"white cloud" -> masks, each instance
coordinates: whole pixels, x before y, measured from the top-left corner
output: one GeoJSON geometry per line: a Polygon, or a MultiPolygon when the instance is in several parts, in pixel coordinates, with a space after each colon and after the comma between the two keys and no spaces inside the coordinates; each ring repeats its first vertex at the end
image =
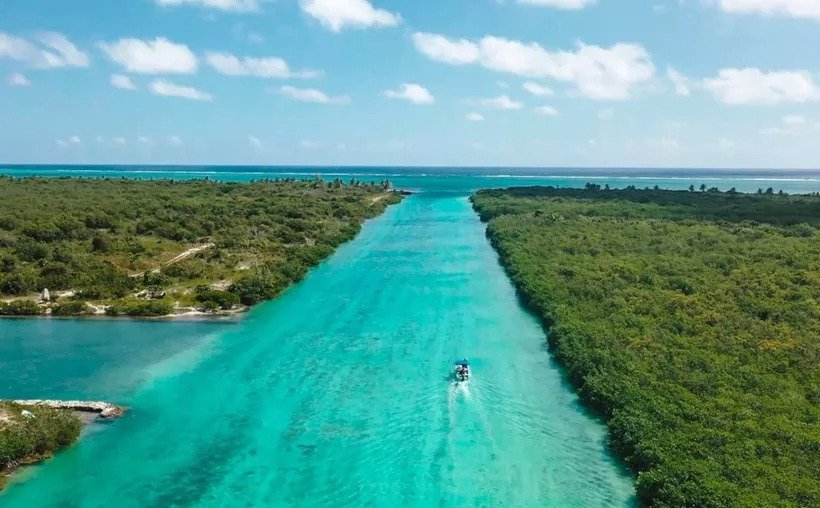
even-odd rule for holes
{"type": "Polygon", "coordinates": [[[692,82],[688,78],[673,68],[669,67],[667,70],[667,78],[673,83],[676,95],[687,96],[691,95],[692,82]]]}
{"type": "Polygon", "coordinates": [[[466,39],[454,40],[435,34],[417,32],[413,34],[413,41],[417,50],[434,60],[439,61],[453,65],[463,65],[472,64],[478,62],[481,57],[481,52],[478,46],[466,39]]]}
{"type": "Polygon", "coordinates": [[[24,87],[32,85],[28,78],[24,75],[20,73],[13,73],[8,76],[6,80],[7,84],[11,86],[15,86],[24,87]]]}
{"type": "Polygon", "coordinates": [[[82,141],[79,137],[75,135],[65,140],[61,139],[56,140],[55,142],[58,146],[62,148],[66,148],[72,146],[78,146],[82,145],[82,141]]]}
{"type": "Polygon", "coordinates": [[[87,55],[81,51],[70,41],[62,34],[54,32],[42,32],[37,37],[40,43],[50,49],[41,53],[48,67],[89,67],[89,59],[87,55]]]}
{"type": "Polygon", "coordinates": [[[168,138],[168,141],[169,145],[177,147],[184,145],[183,144],[182,138],[177,135],[173,135],[168,138]]]}
{"type": "Polygon", "coordinates": [[[35,35],[35,42],[0,31],[0,58],[8,58],[26,63],[30,67],[42,69],[47,69],[69,67],[89,67],[89,58],[62,34],[54,32],[43,32],[35,35]]]}
{"type": "Polygon", "coordinates": [[[111,43],[101,43],[100,47],[110,59],[123,67],[129,72],[148,74],[190,74],[196,72],[198,64],[196,56],[186,45],[174,43],[163,37],[159,37],[153,40],[124,39],[111,43]]]}
{"type": "Polygon", "coordinates": [[[138,143],[144,145],[149,146],[153,145],[153,141],[152,139],[145,136],[140,136],[136,139],[138,143]]]}
{"type": "Polygon", "coordinates": [[[110,78],[110,83],[113,87],[125,90],[136,90],[136,87],[131,78],[125,75],[117,74],[113,74],[110,78]]]}
{"type": "Polygon", "coordinates": [[[731,68],[720,70],[717,77],[704,80],[702,86],[713,94],[717,100],[726,104],[735,105],[775,105],[783,103],[802,103],[820,100],[820,90],[809,73],[804,71],[792,71],[764,72],[756,68],[735,69],[731,68]]]}
{"type": "Polygon", "coordinates": [[[517,0],[517,3],[542,7],[549,7],[570,10],[575,10],[584,8],[595,3],[596,0],[517,0]]]}
{"type": "Polygon", "coordinates": [[[204,92],[192,87],[178,85],[163,79],[159,79],[152,81],[149,85],[149,89],[153,94],[157,95],[182,98],[201,101],[211,101],[213,98],[210,93],[204,92]]]}
{"type": "Polygon", "coordinates": [[[116,137],[112,140],[115,145],[124,146],[128,143],[124,137],[116,137]]]}
{"type": "Polygon", "coordinates": [[[320,148],[321,144],[317,142],[310,140],[301,140],[299,145],[303,148],[307,149],[311,149],[320,148]]]}
{"type": "Polygon", "coordinates": [[[206,56],[206,62],[219,73],[232,76],[252,76],[264,78],[308,78],[320,75],[317,71],[308,70],[296,71],[291,70],[285,60],[275,57],[267,57],[261,58],[247,57],[239,58],[229,53],[217,52],[208,52],[206,56]]]}
{"type": "Polygon", "coordinates": [[[398,90],[388,90],[384,92],[384,95],[389,98],[406,100],[415,104],[424,105],[430,105],[435,103],[435,98],[426,88],[418,84],[410,83],[405,83],[400,86],[398,90]]]}
{"type": "Polygon", "coordinates": [[[279,88],[279,92],[292,99],[298,101],[303,102],[325,104],[346,104],[350,102],[350,97],[346,96],[340,96],[332,97],[319,90],[310,88],[298,88],[286,85],[279,88]]]}
{"type": "Polygon", "coordinates": [[[550,88],[533,82],[527,82],[522,85],[522,88],[533,95],[538,96],[550,96],[554,95],[554,91],[550,88]]]}
{"type": "Polygon", "coordinates": [[[262,144],[261,140],[258,138],[254,136],[248,136],[248,143],[251,148],[257,149],[261,148],[262,144]]]}
{"type": "Polygon", "coordinates": [[[506,95],[500,95],[500,96],[493,98],[481,100],[481,104],[486,107],[493,109],[508,110],[517,110],[523,108],[523,104],[520,102],[512,100],[506,95]]]}
{"type": "Polygon", "coordinates": [[[363,28],[385,26],[394,26],[400,23],[401,19],[399,15],[382,9],[375,8],[369,0],[300,0],[300,8],[307,14],[314,18],[331,31],[338,32],[345,28],[363,28]]]}
{"type": "Polygon", "coordinates": [[[257,0],[155,0],[158,5],[170,7],[184,5],[191,5],[231,12],[254,12],[259,10],[261,3],[257,0]]]}
{"type": "Polygon", "coordinates": [[[472,122],[481,122],[485,120],[484,116],[477,112],[471,112],[466,116],[466,120],[472,122]]]}
{"type": "Polygon", "coordinates": [[[550,106],[541,106],[534,108],[534,113],[544,116],[558,116],[559,112],[554,108],[550,106]]]}
{"type": "Polygon", "coordinates": [[[655,76],[655,69],[648,52],[638,44],[618,43],[608,48],[580,43],[576,51],[549,51],[535,43],[525,43],[500,37],[487,36],[474,43],[465,39],[451,40],[437,34],[415,33],[413,39],[416,48],[431,59],[455,65],[477,64],[492,70],[532,78],[549,78],[574,84],[579,94],[588,98],[602,100],[627,100],[636,86],[647,82],[655,76]]]}
{"type": "Polygon", "coordinates": [[[799,18],[807,18],[820,19],[820,3],[816,0],[720,0],[720,7],[724,12],[736,14],[756,14],[768,16],[778,15],[799,18]]]}

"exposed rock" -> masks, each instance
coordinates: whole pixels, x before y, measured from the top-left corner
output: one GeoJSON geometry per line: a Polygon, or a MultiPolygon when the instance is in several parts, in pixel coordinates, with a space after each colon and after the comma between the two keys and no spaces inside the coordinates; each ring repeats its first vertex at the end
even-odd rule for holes
{"type": "Polygon", "coordinates": [[[42,292],[41,297],[41,301],[44,302],[50,302],[50,300],[51,300],[49,291],[46,287],[42,292]]]}
{"type": "Polygon", "coordinates": [[[57,409],[70,409],[75,411],[91,413],[97,413],[100,419],[111,419],[121,417],[125,412],[125,408],[110,403],[97,401],[69,401],[47,400],[36,400],[12,400],[13,403],[23,406],[44,406],[57,409]]]}

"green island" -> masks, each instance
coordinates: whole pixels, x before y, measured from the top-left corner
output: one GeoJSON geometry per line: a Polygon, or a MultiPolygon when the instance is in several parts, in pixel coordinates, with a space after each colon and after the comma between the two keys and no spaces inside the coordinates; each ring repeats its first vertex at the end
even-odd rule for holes
{"type": "Polygon", "coordinates": [[[307,274],[307,270],[331,254],[337,246],[355,237],[364,221],[380,214],[391,204],[401,201],[401,194],[390,189],[389,182],[372,183],[294,179],[256,181],[249,183],[226,183],[207,180],[152,180],[55,178],[15,178],[0,176],[0,315],[33,316],[47,314],[54,316],[94,315],[150,317],[184,314],[219,314],[239,312],[261,301],[271,299],[307,274]]]}
{"type": "Polygon", "coordinates": [[[708,190],[672,191],[630,188],[615,190],[589,183],[585,189],[525,188],[480,191],[471,198],[475,209],[488,224],[487,234],[524,301],[549,327],[549,344],[583,399],[603,415],[608,424],[610,445],[635,473],[638,496],[644,505],[671,507],[774,506],[820,506],[820,231],[820,195],[787,196],[764,190],[754,195],[708,190]]]}
{"type": "Polygon", "coordinates": [[[2,490],[9,475],[19,467],[45,460],[58,451],[72,444],[78,439],[82,426],[80,418],[71,410],[32,406],[22,406],[12,402],[0,401],[0,490],[2,490]]]}

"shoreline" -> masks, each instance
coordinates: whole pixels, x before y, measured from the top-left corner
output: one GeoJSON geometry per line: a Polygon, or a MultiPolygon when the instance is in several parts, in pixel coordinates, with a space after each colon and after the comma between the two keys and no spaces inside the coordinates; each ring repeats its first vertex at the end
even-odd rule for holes
{"type": "MultiPolygon", "coordinates": [[[[109,422],[120,418],[127,412],[127,408],[112,403],[100,401],[56,400],[35,399],[27,400],[18,400],[4,399],[0,402],[12,404],[18,408],[22,408],[23,420],[35,417],[24,408],[43,407],[58,410],[71,410],[83,429],[95,423],[109,422]]],[[[71,443],[60,449],[41,453],[37,453],[13,459],[4,464],[0,464],[0,492],[5,489],[13,476],[24,468],[44,462],[52,458],[55,454],[76,444],[82,436],[80,435],[71,443]]]]}

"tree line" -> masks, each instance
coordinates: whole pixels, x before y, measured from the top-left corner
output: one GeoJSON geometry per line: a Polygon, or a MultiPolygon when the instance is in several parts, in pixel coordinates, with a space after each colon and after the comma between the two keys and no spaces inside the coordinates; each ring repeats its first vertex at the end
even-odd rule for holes
{"type": "Polygon", "coordinates": [[[610,446],[636,472],[637,493],[644,505],[686,507],[761,506],[820,506],[820,232],[820,195],[789,196],[769,191],[751,195],[707,190],[607,189],[591,184],[584,189],[528,188],[480,191],[472,197],[474,208],[488,224],[487,234],[523,299],[547,324],[549,345],[584,399],[608,420],[610,446]]]}
{"type": "MultiPolygon", "coordinates": [[[[84,301],[106,304],[111,315],[168,315],[176,302],[209,310],[252,304],[273,297],[306,274],[307,270],[329,255],[340,244],[355,237],[365,219],[378,215],[390,204],[401,200],[400,194],[391,191],[389,182],[302,180],[266,180],[247,183],[227,183],[208,180],[156,180],[0,177],[0,294],[8,298],[30,298],[47,287],[51,293],[73,292],[52,306],[52,315],[82,314],[91,311],[84,301]],[[164,263],[193,245],[214,245],[175,264],[164,263]],[[225,286],[208,290],[208,286],[218,282],[225,286]]],[[[30,315],[44,310],[28,301],[14,301],[0,305],[0,314],[30,315]]]]}

